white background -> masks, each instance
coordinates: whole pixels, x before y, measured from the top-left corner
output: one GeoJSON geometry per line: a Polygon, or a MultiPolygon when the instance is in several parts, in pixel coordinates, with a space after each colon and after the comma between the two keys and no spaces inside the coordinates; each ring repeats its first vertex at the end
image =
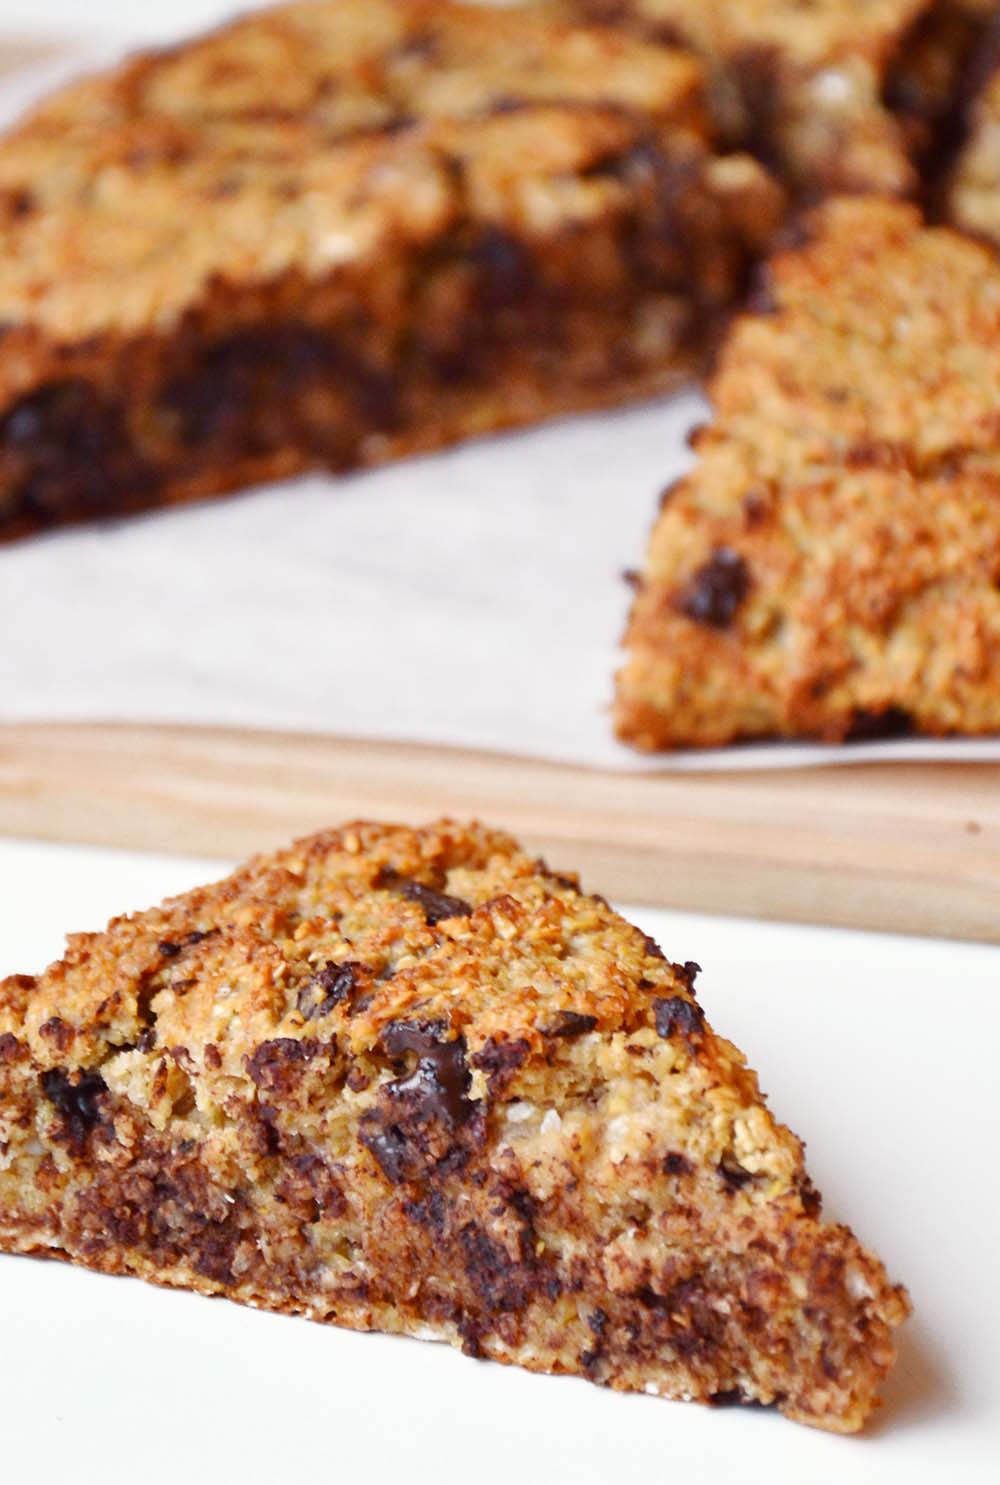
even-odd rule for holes
{"type": "MultiPolygon", "coordinates": [[[[992,948],[635,910],[631,915],[676,959],[696,958],[704,967],[698,991],[712,1021],[747,1051],[778,1114],[807,1139],[809,1164],[831,1217],[848,1221],[910,1288],[916,1313],[900,1334],[901,1356],[874,1429],[854,1440],[825,1435],[762,1412],[721,1410],[613,1394],[577,1380],[537,1377],[468,1359],[429,1343],[363,1336],[28,1259],[0,1257],[2,1441],[5,1480],[160,1485],[216,1480],[248,1485],[332,1479],[413,1485],[666,1481],[785,1485],[933,1485],[995,1481],[1000,1448],[1000,1281],[996,1048],[1000,1041],[1000,955],[992,948]]],[[[34,971],[58,953],[63,931],[100,926],[110,914],[191,886],[213,874],[203,862],[0,841],[0,971],[34,971]]]]}
{"type": "Polygon", "coordinates": [[[0,30],[25,32],[35,34],[43,30],[59,33],[86,36],[102,31],[154,40],[166,34],[208,25],[236,13],[257,7],[261,0],[33,0],[0,0],[0,30]]]}

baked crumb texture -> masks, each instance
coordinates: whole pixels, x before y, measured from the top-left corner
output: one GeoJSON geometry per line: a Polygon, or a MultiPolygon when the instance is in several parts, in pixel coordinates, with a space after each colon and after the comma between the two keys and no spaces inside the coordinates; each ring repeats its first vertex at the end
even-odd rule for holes
{"type": "Polygon", "coordinates": [[[418,830],[362,823],[323,833],[160,907],[69,938],[66,956],[37,979],[18,975],[0,983],[0,1245],[363,1330],[377,1329],[446,1341],[472,1354],[552,1373],[577,1373],[614,1388],[711,1403],[773,1406],[798,1421],[846,1433],[862,1426],[894,1357],[893,1330],[908,1313],[908,1299],[846,1227],[822,1222],[797,1138],[772,1118],[740,1053],[710,1028],[692,990],[698,965],[677,965],[605,904],[487,828],[443,822],[418,830]]]}
{"type": "Polygon", "coordinates": [[[737,321],[710,388],[715,418],[695,436],[697,466],[664,494],[626,635],[627,661],[619,676],[616,719],[620,737],[647,750],[779,736],[837,740],[921,733],[934,735],[1000,732],[1000,465],[996,411],[1000,401],[1000,262],[987,247],[945,228],[924,228],[914,207],[858,196],[835,200],[805,219],[798,242],[774,257],[756,295],[756,310],[737,321]]]}
{"type": "Polygon", "coordinates": [[[573,27],[539,17],[419,0],[333,0],[261,11],[188,45],[139,58],[55,96],[0,144],[0,539],[61,522],[193,498],[317,466],[344,469],[556,413],[650,394],[694,373],[782,211],[782,192],[751,157],[713,154],[698,62],[689,54],[608,30],[573,27]]]}
{"type": "Polygon", "coordinates": [[[996,0],[798,0],[548,0],[556,12],[621,25],[641,35],[691,47],[707,64],[713,114],[726,139],[769,161],[801,198],[855,191],[909,195],[919,191],[918,165],[926,162],[948,120],[963,69],[980,41],[986,18],[997,9],[996,0]]]}

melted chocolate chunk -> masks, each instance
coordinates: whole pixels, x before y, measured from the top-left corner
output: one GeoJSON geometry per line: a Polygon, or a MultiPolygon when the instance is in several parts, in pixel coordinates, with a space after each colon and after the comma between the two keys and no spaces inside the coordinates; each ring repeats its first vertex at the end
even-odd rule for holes
{"type": "Polygon", "coordinates": [[[654,998],[653,1005],[656,1030],[660,1037],[667,1038],[676,1033],[680,1033],[686,1038],[702,1033],[704,1026],[704,1013],[695,1002],[687,1000],[680,996],[654,998]]]}
{"type": "Polygon", "coordinates": [[[726,1186],[732,1190],[740,1190],[754,1179],[753,1174],[745,1169],[735,1161],[728,1157],[724,1157],[718,1167],[719,1174],[726,1186]]]}
{"type": "Polygon", "coordinates": [[[157,946],[159,954],[165,958],[171,958],[175,957],[181,953],[182,945],[176,942],[167,940],[160,940],[157,946]]]}
{"type": "Polygon", "coordinates": [[[466,1061],[466,1044],[463,1036],[447,1042],[439,1038],[443,1027],[418,1023],[396,1022],[387,1027],[381,1040],[389,1056],[398,1057],[410,1052],[417,1055],[417,1065],[412,1073],[388,1085],[388,1090],[393,1098],[416,1098],[420,1106],[432,1115],[443,1118],[449,1125],[456,1126],[468,1119],[475,1109],[466,1096],[471,1080],[466,1061]]]}
{"type": "Polygon", "coordinates": [[[98,1071],[83,1071],[74,1083],[65,1069],[56,1068],[42,1072],[40,1080],[44,1094],[63,1119],[66,1133],[72,1145],[79,1147],[83,1145],[88,1134],[101,1121],[101,1105],[108,1088],[98,1071]]]}
{"type": "Polygon", "coordinates": [[[590,1015],[582,1014],[566,1009],[557,1012],[555,1021],[541,1031],[544,1036],[550,1038],[561,1038],[572,1039],[583,1035],[593,1030],[597,1024],[597,1017],[590,1015]]]}
{"type": "Polygon", "coordinates": [[[337,1004],[349,998],[358,985],[360,973],[365,967],[355,961],[346,961],[342,963],[329,962],[308,981],[300,990],[297,1003],[299,1010],[307,1020],[317,1019],[329,1013],[337,1004]]]}
{"type": "Polygon", "coordinates": [[[415,903],[423,910],[428,925],[432,926],[448,918],[470,915],[473,911],[472,905],[462,899],[438,891],[410,878],[405,877],[390,868],[381,871],[375,879],[375,886],[386,888],[415,903]]]}
{"type": "Polygon", "coordinates": [[[750,588],[749,572],[743,558],[729,547],[719,547],[695,573],[679,600],[679,607],[684,614],[696,622],[718,628],[725,628],[731,623],[750,588]]]}
{"type": "Polygon", "coordinates": [[[678,1152],[668,1152],[663,1161],[662,1166],[664,1173],[677,1176],[690,1174],[693,1168],[688,1159],[678,1152]]]}
{"type": "Polygon", "coordinates": [[[914,730],[913,717],[901,707],[892,705],[881,711],[871,711],[862,708],[855,710],[851,724],[845,736],[845,741],[850,742],[875,741],[910,736],[914,730]]]}

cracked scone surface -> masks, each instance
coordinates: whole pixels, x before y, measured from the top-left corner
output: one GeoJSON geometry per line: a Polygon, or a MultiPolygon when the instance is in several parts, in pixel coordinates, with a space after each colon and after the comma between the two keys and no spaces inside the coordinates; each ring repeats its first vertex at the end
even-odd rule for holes
{"type": "Polygon", "coordinates": [[[923,227],[915,210],[901,203],[855,198],[835,201],[806,219],[799,242],[773,258],[752,312],[736,323],[711,386],[714,419],[694,437],[698,460],[692,473],[665,492],[635,596],[618,687],[616,721],[620,737],[647,750],[781,736],[837,740],[904,734],[985,734],[1000,731],[1000,470],[996,410],[1000,388],[1000,264],[991,250],[948,229],[923,227]]]}
{"type": "Polygon", "coordinates": [[[18,975],[0,983],[0,1244],[347,1326],[438,1338],[476,1354],[546,1372],[579,1373],[611,1387],[720,1403],[774,1404],[792,1418],[841,1432],[860,1428],[894,1359],[893,1329],[907,1314],[907,1297],[845,1227],[822,1222],[797,1139],[771,1116],[740,1053],[710,1028],[692,990],[698,965],[677,965],[604,903],[485,827],[442,822],[420,830],[360,823],[310,837],[221,881],[68,942],[67,955],[38,978],[18,975]]]}
{"type": "Polygon", "coordinates": [[[192,498],[314,466],[346,468],[563,411],[651,393],[692,374],[781,212],[781,193],[751,158],[712,153],[698,62],[688,54],[607,30],[424,0],[320,0],[263,11],[169,51],[145,55],[58,94],[0,143],[0,540],[53,523],[192,498]]]}

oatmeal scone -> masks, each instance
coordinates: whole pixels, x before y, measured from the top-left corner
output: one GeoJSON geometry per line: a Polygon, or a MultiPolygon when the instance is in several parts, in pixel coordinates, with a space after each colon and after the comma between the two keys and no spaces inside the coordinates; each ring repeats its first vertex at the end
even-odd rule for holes
{"type": "MultiPolygon", "coordinates": [[[[913,193],[917,185],[908,147],[908,131],[894,114],[894,94],[905,106],[908,126],[940,106],[941,74],[967,43],[963,25],[938,25],[939,0],[752,0],[552,0],[557,11],[602,22],[618,22],[645,35],[692,47],[704,59],[710,74],[713,110],[727,137],[773,161],[798,192],[808,196],[855,190],[900,194],[913,193]]],[[[956,8],[977,0],[947,0],[956,8]]]]}
{"type": "Polygon", "coordinates": [[[772,1405],[796,1420],[845,1433],[863,1425],[894,1357],[893,1330],[908,1314],[908,1298],[846,1227],[823,1222],[798,1139],[772,1117],[741,1054],[710,1027],[693,991],[698,965],[670,963],[653,942],[568,876],[550,871],[503,834],[444,821],[419,830],[363,823],[325,832],[244,866],[228,879],[69,941],[65,958],[42,974],[0,981],[0,1248],[52,1256],[358,1329],[375,1329],[448,1341],[471,1354],[675,1399],[772,1405]]]}
{"type": "Polygon", "coordinates": [[[1000,732],[1000,337],[1000,262],[991,250],[946,228],[926,228],[914,207],[873,197],[836,199],[806,219],[798,243],[776,255],[757,295],[756,309],[735,324],[711,387],[714,417],[696,436],[697,466],[665,493],[634,601],[615,706],[620,737],[646,750],[780,736],[838,740],[915,732],[935,735],[1000,732]]]}
{"type": "Polygon", "coordinates": [[[781,191],[751,158],[712,153],[697,62],[688,54],[610,31],[426,0],[327,0],[257,12],[216,33],[76,85],[46,103],[0,145],[0,539],[49,524],[187,499],[318,465],[342,469],[559,412],[649,394],[693,373],[781,212],[781,191]]]}

